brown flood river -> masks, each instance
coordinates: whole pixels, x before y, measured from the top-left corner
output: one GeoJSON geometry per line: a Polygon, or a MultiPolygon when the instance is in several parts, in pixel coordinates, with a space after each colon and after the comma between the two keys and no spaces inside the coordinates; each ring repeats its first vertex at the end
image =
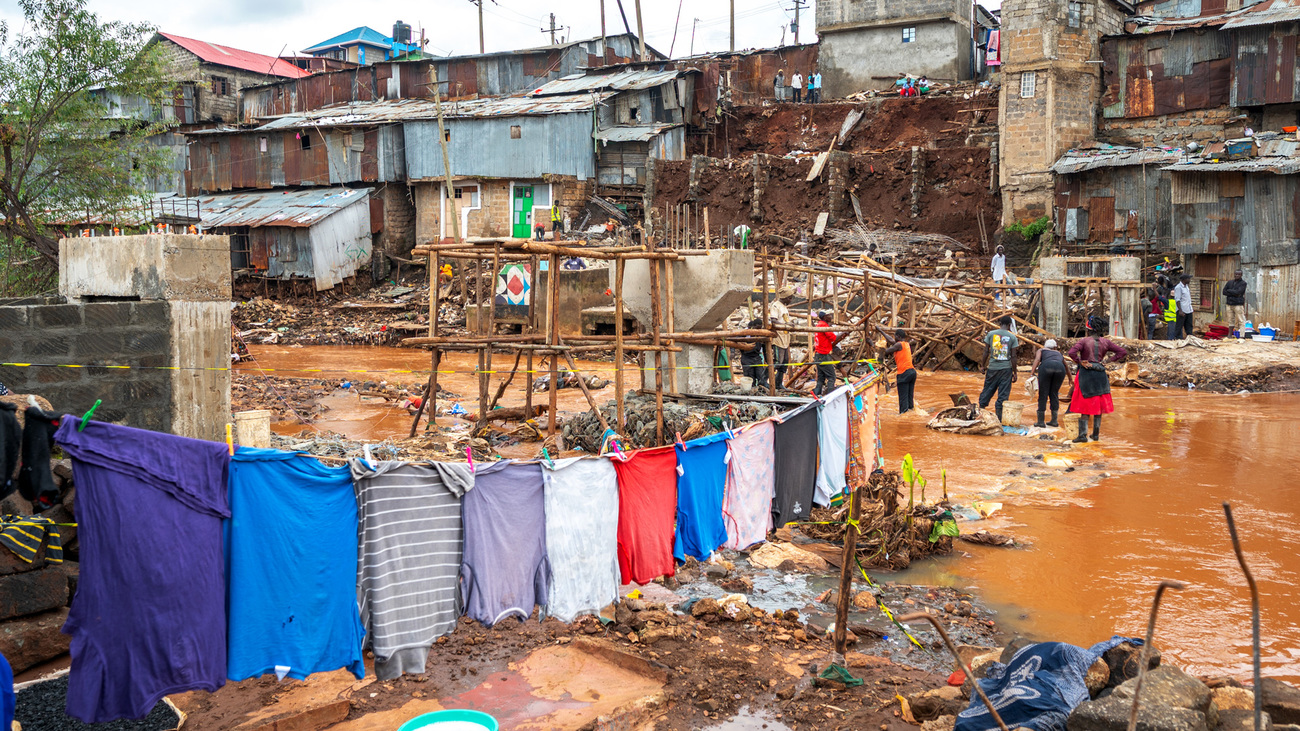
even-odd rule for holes
{"type": "MultiPolygon", "coordinates": [[[[946,469],[949,494],[958,503],[1002,504],[988,519],[963,523],[963,531],[985,530],[1013,535],[1022,548],[991,548],[960,542],[954,556],[920,563],[893,579],[915,583],[956,585],[973,589],[998,610],[1005,630],[1087,646],[1115,634],[1143,635],[1155,585],[1163,578],[1186,582],[1186,591],[1166,593],[1157,628],[1157,645],[1192,673],[1250,676],[1249,594],[1231,549],[1220,503],[1231,501],[1246,555],[1261,589],[1264,674],[1292,681],[1300,680],[1300,525],[1300,452],[1293,444],[1300,394],[1225,396],[1173,390],[1115,389],[1116,413],[1103,418],[1102,442],[1068,449],[1031,438],[949,435],[925,429],[921,416],[898,417],[892,391],[882,402],[883,445],[887,466],[894,469],[908,452],[929,481],[927,499],[942,493],[940,470],[946,469]]],[[[421,383],[427,379],[428,352],[393,348],[333,346],[252,346],[259,365],[287,376],[421,383]],[[343,373],[349,369],[424,371],[420,373],[343,373]],[[288,372],[305,368],[329,369],[323,373],[288,372]]],[[[411,418],[398,408],[345,391],[326,397],[327,412],[315,425],[359,439],[402,437],[408,431],[411,418]]],[[[915,392],[918,405],[932,413],[950,402],[947,393],[979,393],[979,375],[922,373],[915,392]]],[[[472,412],[476,407],[475,356],[458,353],[444,359],[440,380],[472,412]]],[[[579,389],[560,390],[561,413],[588,409],[579,389]]],[[[502,406],[523,404],[522,373],[502,400],[502,406]]],[[[497,354],[492,365],[508,372],[514,358],[497,354]]],[[[581,363],[610,379],[610,363],[581,363]]],[[[600,404],[614,396],[611,385],[595,393],[600,404]]],[[[296,434],[302,426],[283,422],[276,430],[296,434]]],[[[636,370],[627,369],[627,383],[635,384],[636,370]]],[[[535,394],[534,403],[547,403],[544,392],[535,394]]],[[[1018,382],[1012,399],[1025,398],[1018,382]]]]}

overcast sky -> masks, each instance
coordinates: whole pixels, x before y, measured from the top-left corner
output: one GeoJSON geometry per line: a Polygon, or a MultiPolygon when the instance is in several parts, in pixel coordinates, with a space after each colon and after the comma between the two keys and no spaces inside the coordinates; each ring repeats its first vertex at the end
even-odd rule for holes
{"type": "MultiPolygon", "coordinates": [[[[268,55],[289,54],[359,26],[367,25],[387,35],[398,18],[410,24],[416,37],[422,28],[428,40],[427,50],[440,55],[478,52],[477,7],[469,0],[208,0],[89,0],[89,6],[103,18],[150,22],[165,31],[268,55]]],[[[600,0],[552,0],[543,3],[520,0],[484,0],[486,48],[489,52],[545,45],[551,37],[540,29],[549,26],[552,11],[563,36],[576,40],[600,35],[600,0]]],[[[682,57],[691,51],[693,27],[695,53],[729,48],[728,0],[641,0],[648,43],[664,53],[682,57]]],[[[769,47],[794,41],[789,25],[794,16],[793,0],[735,0],[737,48],[769,47]]],[[[809,0],[801,14],[800,42],[815,41],[813,9],[816,0],[809,0]]],[[[0,15],[15,30],[23,24],[17,0],[0,0],[0,15]]],[[[608,33],[623,32],[623,23],[616,0],[605,0],[608,33]]],[[[622,0],[632,32],[636,31],[634,0],[622,0]]]]}

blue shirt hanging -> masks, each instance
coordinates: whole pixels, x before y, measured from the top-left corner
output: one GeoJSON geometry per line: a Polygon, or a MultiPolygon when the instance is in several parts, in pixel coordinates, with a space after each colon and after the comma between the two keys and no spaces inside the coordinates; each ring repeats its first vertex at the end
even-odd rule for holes
{"type": "Polygon", "coordinates": [[[707,560],[713,551],[727,541],[726,528],[722,513],[722,507],[726,481],[729,431],[677,444],[678,495],[674,557],[682,561],[688,555],[700,560],[707,560]]]}
{"type": "Polygon", "coordinates": [[[358,678],[364,677],[362,646],[364,634],[357,603],[357,506],[349,467],[329,467],[314,458],[280,450],[240,448],[232,458],[229,481],[231,518],[225,522],[228,590],[228,678],[236,681],[269,673],[303,679],[313,673],[346,668],[358,678]]]}

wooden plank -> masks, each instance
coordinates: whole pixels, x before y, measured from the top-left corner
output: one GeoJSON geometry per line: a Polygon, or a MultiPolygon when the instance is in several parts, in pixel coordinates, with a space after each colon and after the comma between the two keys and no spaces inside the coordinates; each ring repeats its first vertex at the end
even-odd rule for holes
{"type": "Polygon", "coordinates": [[[820,236],[824,234],[828,222],[829,216],[829,212],[820,212],[815,224],[814,233],[815,236],[820,236]]]}
{"type": "Polygon", "coordinates": [[[812,167],[807,177],[805,182],[812,182],[820,175],[829,157],[829,152],[823,152],[817,154],[812,167]]]}

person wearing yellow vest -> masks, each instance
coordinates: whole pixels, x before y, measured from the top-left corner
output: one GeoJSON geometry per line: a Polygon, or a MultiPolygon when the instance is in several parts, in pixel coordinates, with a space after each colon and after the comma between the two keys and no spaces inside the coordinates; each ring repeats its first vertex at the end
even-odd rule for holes
{"type": "Polygon", "coordinates": [[[551,206],[551,214],[552,230],[555,234],[554,239],[559,240],[560,238],[559,234],[563,232],[563,222],[561,208],[556,204],[551,206]]]}

